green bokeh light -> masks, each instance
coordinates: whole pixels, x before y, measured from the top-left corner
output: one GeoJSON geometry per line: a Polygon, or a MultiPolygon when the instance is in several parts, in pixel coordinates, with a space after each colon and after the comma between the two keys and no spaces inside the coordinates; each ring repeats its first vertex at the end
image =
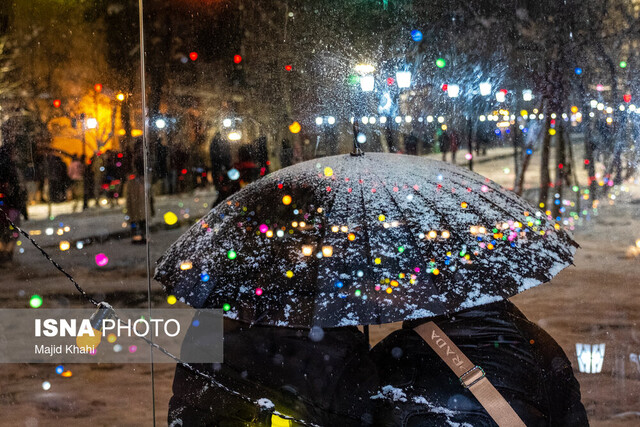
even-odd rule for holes
{"type": "Polygon", "coordinates": [[[38,308],[43,305],[43,301],[42,297],[36,294],[32,296],[29,303],[32,308],[38,308]]]}

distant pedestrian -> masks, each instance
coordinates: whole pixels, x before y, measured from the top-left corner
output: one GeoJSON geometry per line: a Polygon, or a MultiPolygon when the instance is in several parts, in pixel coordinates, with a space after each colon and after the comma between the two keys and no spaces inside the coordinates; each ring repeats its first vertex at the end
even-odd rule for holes
{"type": "Polygon", "coordinates": [[[47,165],[48,169],[49,193],[49,202],[54,203],[60,203],[66,201],[67,197],[67,190],[69,187],[71,182],[67,173],[67,167],[63,160],[59,157],[51,154],[48,157],[47,165]]]}
{"type": "Polygon", "coordinates": [[[12,229],[8,221],[6,221],[5,214],[15,224],[19,226],[20,222],[20,215],[24,216],[25,221],[28,217],[26,206],[27,194],[23,187],[22,182],[16,163],[12,141],[9,141],[10,130],[3,128],[2,133],[4,141],[2,146],[0,146],[0,266],[8,263],[12,261],[14,248],[18,237],[18,230],[12,229]]]}
{"type": "Polygon", "coordinates": [[[260,178],[260,169],[257,163],[253,161],[251,150],[249,146],[241,146],[238,152],[238,162],[234,163],[234,167],[239,173],[239,178],[234,181],[238,184],[234,186],[234,192],[239,190],[248,184],[260,178]]]}
{"type": "Polygon", "coordinates": [[[71,200],[73,200],[73,205],[72,209],[75,213],[83,197],[83,187],[84,167],[81,161],[77,155],[73,155],[68,170],[68,175],[71,182],[70,188],[71,192],[71,200]]]}
{"type": "Polygon", "coordinates": [[[286,138],[282,138],[281,147],[280,158],[281,168],[293,165],[293,148],[290,140],[286,138]]]}
{"type": "Polygon", "coordinates": [[[412,133],[405,137],[405,148],[406,154],[411,155],[417,155],[418,142],[418,138],[412,133]]]}
{"type": "Polygon", "coordinates": [[[209,150],[211,165],[212,180],[218,194],[216,199],[213,203],[213,207],[232,194],[231,183],[228,174],[232,163],[230,143],[222,137],[220,132],[217,132],[210,143],[209,150]]]}
{"type": "MultiPolygon", "coordinates": [[[[145,194],[144,165],[142,147],[142,140],[138,139],[135,144],[133,165],[134,167],[134,173],[129,178],[126,185],[126,201],[127,213],[131,230],[131,242],[134,244],[142,244],[146,243],[146,227],[145,194]]],[[[151,209],[150,216],[154,216],[153,199],[150,188],[149,194],[150,200],[149,199],[151,209]]]]}
{"type": "Polygon", "coordinates": [[[269,173],[270,169],[270,164],[269,157],[268,153],[267,140],[266,136],[259,136],[253,143],[253,150],[255,154],[255,160],[260,168],[260,175],[263,176],[269,173]]]}
{"type": "Polygon", "coordinates": [[[452,129],[451,132],[450,140],[451,160],[452,164],[456,164],[456,155],[459,148],[461,144],[460,137],[459,133],[456,131],[452,129]]]}
{"type": "Polygon", "coordinates": [[[446,155],[447,153],[450,149],[451,144],[450,143],[450,135],[447,131],[443,131],[439,138],[439,147],[442,154],[442,161],[446,161],[446,155]]]}

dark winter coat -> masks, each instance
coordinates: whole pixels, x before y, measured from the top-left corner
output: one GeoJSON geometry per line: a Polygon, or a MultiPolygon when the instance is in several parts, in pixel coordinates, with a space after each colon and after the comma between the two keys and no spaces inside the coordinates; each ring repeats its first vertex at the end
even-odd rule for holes
{"type": "MultiPolygon", "coordinates": [[[[573,374],[571,364],[561,348],[546,332],[530,321],[510,302],[503,301],[457,313],[452,318],[440,317],[432,319],[473,363],[482,367],[490,381],[515,410],[527,426],[588,426],[585,410],[581,403],[579,385],[573,374]]],[[[402,329],[391,334],[373,348],[371,355],[377,366],[382,391],[373,399],[377,404],[375,419],[377,426],[430,426],[468,423],[474,426],[494,426],[493,420],[470,392],[464,389],[451,370],[413,329],[422,321],[405,322],[402,329]]]]}
{"type": "MultiPolygon", "coordinates": [[[[262,398],[270,399],[278,411],[287,415],[323,426],[362,426],[371,424],[373,404],[369,397],[378,385],[374,366],[368,355],[368,346],[362,333],[354,327],[327,329],[311,336],[309,329],[302,329],[252,326],[225,318],[224,351],[224,364],[195,364],[196,368],[213,376],[218,381],[255,401],[262,398]]],[[[172,396],[169,406],[169,425],[200,426],[270,426],[271,411],[261,411],[258,406],[211,384],[210,380],[194,373],[178,364],[175,373],[172,396]]]]}

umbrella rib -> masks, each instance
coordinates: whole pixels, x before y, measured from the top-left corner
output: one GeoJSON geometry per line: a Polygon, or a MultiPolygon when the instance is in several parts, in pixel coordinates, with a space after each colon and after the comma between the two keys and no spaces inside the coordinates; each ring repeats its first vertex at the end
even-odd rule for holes
{"type": "MultiPolygon", "coordinates": [[[[364,195],[364,189],[362,185],[359,185],[360,191],[362,210],[362,218],[361,222],[363,230],[365,244],[367,257],[367,265],[372,267],[373,263],[370,235],[367,220],[367,212],[365,200],[364,195]]],[[[376,324],[381,324],[381,316],[380,305],[377,303],[375,317],[376,315],[376,324]]],[[[367,269],[367,275],[371,276],[370,273],[371,269],[367,269]]],[[[369,279],[373,279],[370,276],[369,279]]]]}
{"type": "MultiPolygon", "coordinates": [[[[392,192],[390,192],[387,186],[380,178],[377,174],[373,173],[373,174],[381,183],[384,190],[389,196],[389,198],[392,202],[398,211],[402,213],[405,220],[412,225],[414,225],[419,231],[420,226],[409,219],[409,216],[405,215],[403,210],[394,197],[392,192]]],[[[422,252],[426,259],[432,258],[425,252],[426,248],[422,249],[422,246],[420,241],[416,239],[414,235],[411,231],[411,227],[408,227],[408,234],[413,241],[416,248],[421,252],[422,252]]],[[[434,287],[438,293],[438,295],[443,295],[442,290],[433,278],[429,277],[429,281],[430,285],[434,287]]],[[[442,301],[438,300],[444,309],[443,311],[446,315],[449,311],[447,307],[442,301]]],[[[433,243],[429,246],[433,247],[433,243]]]]}
{"type": "MultiPolygon", "coordinates": [[[[318,306],[316,302],[319,292],[318,273],[320,269],[320,264],[323,258],[314,260],[315,271],[313,272],[312,276],[315,283],[312,289],[313,297],[310,299],[312,300],[314,312],[318,306]]],[[[332,186],[332,197],[329,199],[330,203],[330,207],[323,207],[324,211],[333,214],[333,207],[338,193],[337,189],[339,180],[335,180],[335,186],[332,186]]],[[[322,226],[318,240],[318,248],[321,248],[324,240],[327,234],[328,222],[326,215],[322,215],[325,220],[322,224],[322,226]]],[[[316,190],[322,187],[324,183],[321,178],[318,183],[316,190]]],[[[314,313],[310,319],[311,321],[315,317],[314,313]]],[[[309,326],[314,326],[310,324],[309,326]]]]}

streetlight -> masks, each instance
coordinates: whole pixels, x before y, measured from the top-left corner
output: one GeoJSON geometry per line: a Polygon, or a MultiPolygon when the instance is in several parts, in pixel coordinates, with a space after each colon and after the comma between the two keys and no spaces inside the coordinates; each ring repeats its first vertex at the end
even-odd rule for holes
{"type": "Polygon", "coordinates": [[[321,117],[316,117],[315,121],[318,126],[322,125],[323,123],[323,118],[321,117]]]}
{"type": "Polygon", "coordinates": [[[396,74],[396,81],[398,85],[399,88],[406,88],[410,87],[411,83],[411,72],[409,71],[398,71],[396,74]]]}
{"type": "Polygon", "coordinates": [[[95,118],[91,118],[91,117],[86,119],[86,128],[89,129],[96,129],[98,125],[97,119],[95,118]]]}
{"type": "Polygon", "coordinates": [[[335,117],[331,116],[330,115],[327,119],[328,124],[332,125],[335,124],[335,120],[336,121],[335,117]]]}
{"type": "Polygon", "coordinates": [[[164,129],[166,126],[166,122],[164,119],[160,118],[156,120],[155,123],[156,128],[160,129],[164,129]]]}
{"type": "Polygon", "coordinates": [[[371,73],[375,71],[375,67],[369,64],[360,63],[362,64],[357,64],[355,67],[355,71],[362,75],[365,75],[371,73]]]}
{"type": "Polygon", "coordinates": [[[449,86],[448,84],[447,90],[448,96],[452,98],[455,98],[459,96],[460,89],[458,85],[454,84],[450,84],[449,86]]]}
{"type": "Polygon", "coordinates": [[[223,120],[223,126],[229,128],[227,127],[231,127],[232,123],[232,120],[228,118],[227,118],[223,120]]]}
{"type": "Polygon", "coordinates": [[[525,101],[531,101],[533,97],[532,94],[532,90],[528,89],[526,89],[522,91],[523,99],[525,101]]]}
{"type": "Polygon", "coordinates": [[[497,102],[505,102],[506,96],[505,98],[505,93],[502,91],[498,91],[496,94],[496,98],[497,102]]]}
{"type": "Polygon", "coordinates": [[[229,133],[228,137],[230,141],[237,141],[241,139],[241,135],[239,131],[233,131],[229,133]]]}
{"type": "Polygon", "coordinates": [[[492,88],[491,83],[487,82],[483,82],[479,84],[479,87],[481,96],[488,96],[491,94],[491,90],[492,88]]]}
{"type": "Polygon", "coordinates": [[[360,82],[362,91],[365,92],[369,92],[373,91],[375,83],[374,78],[374,77],[370,75],[366,75],[362,77],[361,76],[360,82]]]}

